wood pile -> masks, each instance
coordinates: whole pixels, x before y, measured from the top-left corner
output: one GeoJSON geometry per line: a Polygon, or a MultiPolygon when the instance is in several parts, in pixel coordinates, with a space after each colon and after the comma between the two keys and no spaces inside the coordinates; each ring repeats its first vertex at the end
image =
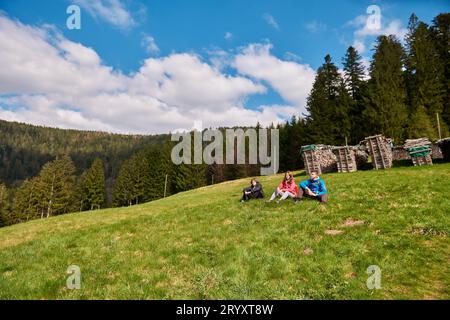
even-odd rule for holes
{"type": "Polygon", "coordinates": [[[337,160],[335,155],[332,151],[332,147],[324,145],[309,145],[301,147],[301,151],[305,167],[306,174],[309,174],[314,171],[318,173],[319,175],[323,173],[336,171],[337,167],[337,160]]]}
{"type": "Polygon", "coordinates": [[[363,150],[358,147],[355,151],[355,157],[357,165],[358,168],[362,168],[365,167],[369,159],[369,157],[368,153],[364,150],[363,150]]]}
{"type": "Polygon", "coordinates": [[[432,158],[435,159],[443,159],[443,154],[440,147],[438,143],[433,143],[432,146],[432,158]]]}
{"type": "Polygon", "coordinates": [[[399,160],[409,160],[411,159],[407,150],[405,150],[403,146],[397,146],[392,150],[393,158],[394,161],[399,160]]]}
{"type": "Polygon", "coordinates": [[[384,169],[391,168],[392,166],[393,157],[391,147],[391,141],[382,135],[377,135],[373,136],[367,137],[366,136],[365,141],[366,148],[372,159],[372,162],[375,169],[384,169]]]}
{"type": "Polygon", "coordinates": [[[411,157],[412,161],[415,166],[428,165],[433,165],[431,156],[432,152],[432,144],[428,138],[420,138],[418,139],[410,139],[406,140],[404,145],[404,149],[408,151],[410,157],[411,157]]]}
{"type": "Polygon", "coordinates": [[[348,146],[344,146],[342,147],[333,147],[333,152],[336,157],[337,163],[337,168],[338,172],[352,172],[357,171],[356,152],[355,148],[353,147],[348,146]]]}

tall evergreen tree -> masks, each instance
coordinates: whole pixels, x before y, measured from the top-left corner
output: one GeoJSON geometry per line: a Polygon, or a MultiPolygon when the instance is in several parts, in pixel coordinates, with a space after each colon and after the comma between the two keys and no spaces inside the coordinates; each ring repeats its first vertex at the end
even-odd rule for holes
{"type": "Polygon", "coordinates": [[[381,133],[389,137],[394,138],[397,143],[402,142],[405,135],[405,128],[407,124],[408,114],[406,104],[406,91],[403,74],[404,51],[401,44],[393,35],[389,36],[379,36],[377,39],[374,53],[370,68],[370,79],[368,83],[367,94],[365,101],[366,107],[363,113],[364,118],[366,119],[365,124],[371,134],[381,133]]]}
{"type": "Polygon", "coordinates": [[[64,155],[51,162],[44,165],[36,181],[36,186],[41,213],[41,218],[67,213],[75,209],[74,204],[75,196],[74,192],[75,188],[75,168],[73,163],[69,156],[64,155]]]}
{"type": "MultiPolygon", "coordinates": [[[[431,122],[437,129],[436,113],[442,114],[445,98],[447,93],[443,85],[444,71],[444,67],[441,63],[436,45],[431,33],[425,23],[418,21],[418,18],[413,14],[410,19],[409,26],[409,31],[406,38],[407,42],[406,73],[407,77],[409,102],[411,109],[411,115],[415,115],[418,111],[418,107],[424,107],[429,118],[426,122],[431,122]]],[[[435,130],[427,137],[432,138],[437,138],[437,130],[435,130]]],[[[423,126],[420,124],[414,124],[411,119],[410,127],[423,126]]],[[[419,119],[424,119],[422,115],[419,119]]],[[[417,116],[413,119],[418,120],[417,116]]]]}
{"type": "Polygon", "coordinates": [[[348,117],[349,112],[348,93],[343,84],[343,80],[336,66],[331,60],[330,55],[326,55],[324,64],[318,69],[312,90],[307,100],[307,106],[309,125],[309,130],[312,137],[316,143],[334,144],[343,142],[349,130],[348,126],[349,122],[348,117]]]}
{"type": "Polygon", "coordinates": [[[16,192],[14,196],[13,207],[10,222],[12,224],[23,222],[38,218],[41,216],[41,212],[43,212],[42,204],[40,200],[40,194],[38,193],[37,184],[38,177],[33,178],[25,180],[21,185],[16,192]]]}
{"type": "Polygon", "coordinates": [[[350,46],[347,51],[343,60],[344,74],[345,84],[348,89],[351,96],[351,101],[349,101],[349,112],[348,119],[351,119],[349,137],[348,141],[355,144],[362,140],[366,135],[365,126],[362,126],[363,120],[362,114],[364,109],[364,104],[363,97],[366,86],[365,76],[365,69],[362,61],[362,57],[354,47],[350,46]]]}
{"type": "Polygon", "coordinates": [[[2,227],[8,224],[8,218],[10,211],[10,207],[8,191],[6,187],[3,183],[0,183],[0,227],[2,227]]]}
{"type": "Polygon", "coordinates": [[[361,94],[361,90],[365,83],[365,69],[362,63],[362,57],[354,47],[350,46],[347,51],[343,60],[343,66],[345,83],[348,88],[351,95],[353,99],[357,100],[361,94]]]}
{"type": "Polygon", "coordinates": [[[440,14],[433,19],[433,24],[431,28],[431,35],[435,44],[439,56],[440,64],[443,69],[444,75],[442,78],[442,86],[446,92],[443,109],[442,116],[448,127],[450,127],[450,39],[450,13],[444,13],[440,14]]]}
{"type": "Polygon", "coordinates": [[[83,190],[85,193],[86,205],[90,210],[104,208],[106,203],[105,184],[105,180],[104,163],[100,158],[96,158],[87,172],[85,178],[83,182],[84,185],[83,190]]]}
{"type": "Polygon", "coordinates": [[[436,133],[432,123],[431,123],[429,115],[428,115],[424,106],[418,106],[410,118],[409,131],[409,138],[435,137],[436,133]]]}
{"type": "Polygon", "coordinates": [[[150,189],[151,181],[149,160],[144,151],[140,151],[131,158],[123,163],[116,181],[113,194],[114,198],[113,201],[115,206],[132,205],[142,203],[148,201],[149,193],[146,191],[150,189]]]}

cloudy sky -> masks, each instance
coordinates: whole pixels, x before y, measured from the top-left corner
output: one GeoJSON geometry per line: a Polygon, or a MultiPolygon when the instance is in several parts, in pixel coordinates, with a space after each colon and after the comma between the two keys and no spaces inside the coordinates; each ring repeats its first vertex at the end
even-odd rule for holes
{"type": "Polygon", "coordinates": [[[256,0],[145,0],[0,0],[0,119],[64,128],[84,129],[126,133],[163,133],[182,128],[190,129],[199,121],[206,127],[265,124],[275,123],[305,113],[305,103],[317,69],[328,52],[339,65],[347,47],[353,44],[368,62],[376,35],[393,34],[403,38],[409,15],[414,12],[428,24],[437,13],[448,11],[448,2],[444,0],[414,1],[309,1],[287,0],[276,1],[256,0]],[[81,8],[81,29],[68,29],[66,22],[69,15],[65,10],[73,3],[81,8]],[[381,23],[376,29],[368,27],[367,7],[377,5],[380,10],[381,23]]]}

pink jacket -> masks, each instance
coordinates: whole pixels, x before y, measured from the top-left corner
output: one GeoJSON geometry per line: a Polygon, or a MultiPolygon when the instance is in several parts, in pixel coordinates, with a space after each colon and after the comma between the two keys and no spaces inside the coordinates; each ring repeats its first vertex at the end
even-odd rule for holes
{"type": "Polygon", "coordinates": [[[292,193],[296,196],[298,196],[298,187],[293,178],[290,183],[287,182],[283,180],[279,185],[278,188],[279,189],[282,191],[288,191],[292,193]]]}

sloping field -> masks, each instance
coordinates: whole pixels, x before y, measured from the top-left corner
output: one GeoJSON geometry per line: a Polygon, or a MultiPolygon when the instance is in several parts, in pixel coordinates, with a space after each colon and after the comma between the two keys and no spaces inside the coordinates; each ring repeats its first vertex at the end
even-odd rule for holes
{"type": "MultiPolygon", "coordinates": [[[[309,199],[295,205],[291,200],[280,204],[257,201],[241,204],[239,200],[241,189],[249,184],[247,180],[232,181],[183,193],[161,200],[137,206],[65,215],[0,229],[0,299],[191,299],[386,299],[401,298],[450,299],[450,279],[448,275],[450,258],[449,228],[450,222],[450,164],[439,164],[431,167],[396,168],[384,171],[363,171],[347,174],[328,174],[323,176],[331,194],[329,203],[325,206],[309,199]],[[70,290],[66,288],[67,269],[72,264],[81,268],[81,290],[70,290]],[[365,284],[369,276],[366,271],[370,265],[378,265],[381,271],[381,289],[369,290],[365,284]]],[[[280,175],[260,178],[268,195],[281,179],[280,175]]],[[[297,173],[297,182],[306,177],[301,173],[297,173]]]]}

